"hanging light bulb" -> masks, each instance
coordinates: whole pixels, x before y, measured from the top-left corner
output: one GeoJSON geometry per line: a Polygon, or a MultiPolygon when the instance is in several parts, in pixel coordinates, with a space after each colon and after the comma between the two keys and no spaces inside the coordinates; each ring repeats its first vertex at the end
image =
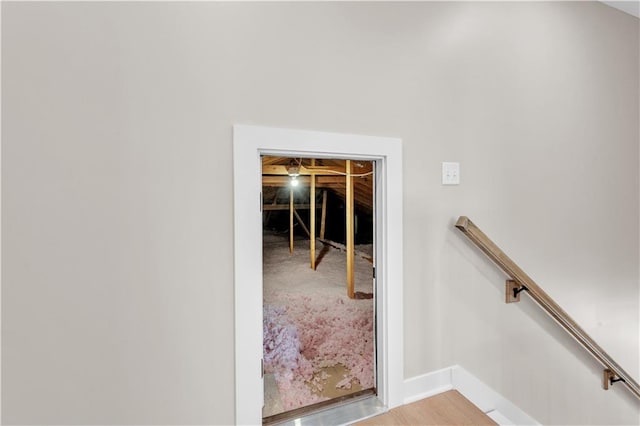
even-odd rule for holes
{"type": "Polygon", "coordinates": [[[292,159],[292,161],[287,167],[287,173],[289,173],[291,186],[294,187],[298,186],[299,182],[297,179],[299,175],[300,169],[300,168],[299,164],[296,164],[292,159]]]}
{"type": "Polygon", "coordinates": [[[290,176],[295,177],[299,176],[300,172],[300,166],[294,163],[290,163],[286,168],[287,172],[289,175],[290,176]]]}

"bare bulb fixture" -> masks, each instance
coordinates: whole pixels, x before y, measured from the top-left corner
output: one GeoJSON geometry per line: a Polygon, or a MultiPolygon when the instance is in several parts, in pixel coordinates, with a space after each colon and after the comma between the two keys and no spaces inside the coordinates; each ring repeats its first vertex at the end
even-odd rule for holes
{"type": "Polygon", "coordinates": [[[287,172],[290,177],[290,183],[292,187],[297,187],[299,184],[298,178],[300,169],[300,165],[294,162],[292,162],[286,167],[287,171],[287,172]]]}
{"type": "Polygon", "coordinates": [[[300,168],[299,165],[295,164],[291,164],[286,167],[288,175],[292,177],[298,177],[300,168]]]}

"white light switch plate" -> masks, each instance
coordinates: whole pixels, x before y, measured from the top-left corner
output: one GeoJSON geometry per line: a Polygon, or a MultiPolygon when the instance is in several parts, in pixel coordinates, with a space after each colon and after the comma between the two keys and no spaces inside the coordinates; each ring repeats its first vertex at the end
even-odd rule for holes
{"type": "Polygon", "coordinates": [[[442,185],[456,185],[460,184],[460,164],[457,162],[442,162],[442,185]]]}

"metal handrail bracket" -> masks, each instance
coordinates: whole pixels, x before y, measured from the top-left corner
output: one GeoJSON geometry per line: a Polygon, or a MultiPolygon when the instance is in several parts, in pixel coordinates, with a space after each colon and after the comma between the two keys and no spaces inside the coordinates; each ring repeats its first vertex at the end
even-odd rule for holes
{"type": "Polygon", "coordinates": [[[519,302],[521,292],[525,292],[604,367],[603,376],[603,388],[608,389],[614,382],[622,382],[636,397],[640,398],[640,387],[637,382],[606,353],[575,321],[512,260],[466,216],[460,216],[455,226],[509,276],[506,285],[506,303],[519,302]]]}

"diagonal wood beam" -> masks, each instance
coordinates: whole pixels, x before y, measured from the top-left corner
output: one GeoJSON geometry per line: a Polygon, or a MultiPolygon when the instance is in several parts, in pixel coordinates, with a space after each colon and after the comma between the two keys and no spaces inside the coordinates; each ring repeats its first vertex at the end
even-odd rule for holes
{"type": "Polygon", "coordinates": [[[322,206],[321,217],[320,236],[321,240],[325,238],[325,233],[326,223],[325,225],[326,218],[327,196],[327,191],[326,188],[323,192],[322,206]]]}
{"type": "Polygon", "coordinates": [[[310,232],[306,225],[305,226],[304,222],[298,213],[294,208],[293,210],[294,214],[298,221],[298,222],[301,226],[307,235],[310,237],[310,232]]]}

